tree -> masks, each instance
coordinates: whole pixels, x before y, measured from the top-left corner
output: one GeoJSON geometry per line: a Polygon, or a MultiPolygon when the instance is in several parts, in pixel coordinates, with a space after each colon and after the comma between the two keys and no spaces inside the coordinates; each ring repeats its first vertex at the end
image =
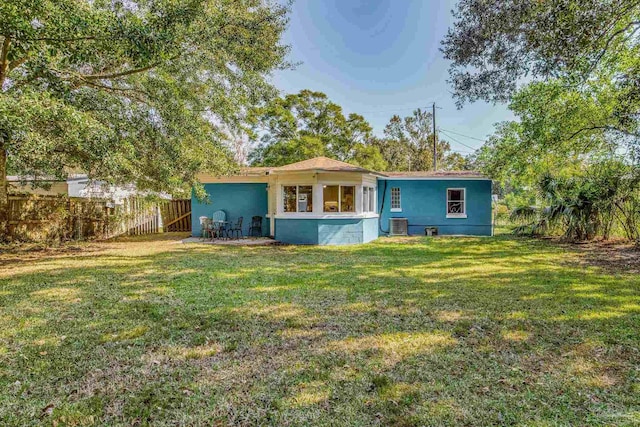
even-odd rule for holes
{"type": "Polygon", "coordinates": [[[612,131],[606,126],[602,125],[617,107],[616,91],[609,80],[589,82],[585,88],[579,89],[568,87],[559,79],[542,82],[532,82],[514,94],[509,107],[519,120],[498,124],[495,133],[475,155],[474,160],[478,168],[495,179],[515,185],[532,186],[543,175],[548,173],[571,175],[584,166],[626,151],[626,159],[632,164],[638,160],[633,151],[629,150],[630,136],[612,131]]]}
{"type": "Polygon", "coordinates": [[[547,1],[512,0],[460,0],[454,13],[455,23],[450,28],[442,43],[445,58],[452,61],[450,72],[456,95],[461,101],[482,99],[497,101],[508,101],[524,79],[568,77],[586,79],[601,66],[618,57],[636,43],[634,36],[640,25],[640,4],[632,0],[569,0],[547,1]]]}
{"type": "Polygon", "coordinates": [[[414,151],[410,144],[406,141],[383,137],[384,138],[372,137],[371,144],[376,147],[387,163],[387,170],[392,171],[407,171],[411,170],[413,151],[414,151]]]}
{"type": "MultiPolygon", "coordinates": [[[[374,143],[379,149],[389,166],[389,170],[406,171],[421,171],[433,170],[433,139],[434,141],[432,114],[417,108],[411,115],[403,118],[394,115],[384,129],[385,138],[377,139],[374,143]]],[[[450,143],[438,138],[437,145],[437,158],[438,168],[443,170],[462,169],[466,167],[465,158],[459,154],[451,152],[450,143]]]]}
{"type": "Polygon", "coordinates": [[[254,140],[260,139],[260,143],[250,156],[251,164],[257,166],[279,166],[321,155],[356,164],[374,170],[384,170],[386,166],[384,160],[376,148],[370,144],[372,128],[362,116],[353,113],[345,117],[340,106],[330,101],[324,93],[303,90],[297,94],[290,94],[277,99],[265,106],[254,110],[251,115],[253,126],[252,132],[254,140]]]}
{"type": "MultiPolygon", "coordinates": [[[[444,56],[451,61],[450,79],[459,104],[480,99],[497,102],[507,101],[524,86],[532,82],[554,82],[547,88],[558,92],[571,93],[580,102],[588,102],[605,94],[608,99],[596,99],[595,108],[601,108],[599,114],[593,114],[569,135],[580,134],[585,136],[607,134],[612,138],[626,137],[628,146],[637,150],[640,135],[638,125],[640,114],[640,46],[637,42],[637,33],[640,28],[640,3],[630,0],[570,0],[548,1],[510,0],[461,0],[455,12],[456,23],[449,30],[442,43],[444,56]]],[[[542,86],[529,86],[535,90],[542,86]]]]}
{"type": "Polygon", "coordinates": [[[64,178],[69,171],[84,171],[91,177],[115,183],[134,182],[139,188],[174,192],[196,184],[196,172],[226,173],[236,168],[225,142],[228,132],[238,128],[247,106],[261,103],[274,92],[264,77],[274,69],[288,66],[285,60],[288,48],[279,42],[286,25],[288,7],[260,0],[195,0],[183,1],[161,0],[94,1],[60,0],[11,0],[0,3],[0,176],[0,223],[6,221],[7,199],[7,164],[15,174],[64,178]]]}
{"type": "Polygon", "coordinates": [[[599,236],[608,238],[614,230],[630,239],[638,240],[637,224],[640,220],[640,170],[637,166],[638,159],[630,152],[624,150],[626,137],[592,125],[608,115],[616,106],[615,96],[606,83],[594,82],[589,91],[568,88],[556,79],[545,82],[532,82],[512,96],[510,107],[519,120],[499,124],[496,132],[477,153],[474,159],[475,166],[510,190],[511,200],[518,199],[525,202],[513,210],[512,218],[522,224],[516,231],[532,234],[549,234],[559,230],[566,239],[583,240],[599,236]]]}
{"type": "Polygon", "coordinates": [[[265,143],[260,145],[250,154],[249,159],[250,163],[255,166],[270,166],[274,167],[281,166],[315,157],[328,155],[326,147],[323,141],[319,138],[314,136],[303,135],[293,139],[275,141],[271,143],[265,143]]]}
{"type": "Polygon", "coordinates": [[[541,206],[521,206],[512,211],[511,219],[525,223],[515,229],[515,233],[540,235],[553,233],[556,228],[567,240],[588,240],[598,236],[608,239],[614,227],[618,227],[623,235],[640,245],[640,230],[638,226],[640,219],[640,197],[639,191],[640,174],[625,162],[612,158],[587,166],[568,177],[560,177],[545,173],[536,184],[536,188],[541,206]]]}
{"type": "MultiPolygon", "coordinates": [[[[625,179],[623,204],[602,206],[601,201],[618,197],[620,176],[637,176],[640,150],[640,54],[637,33],[640,28],[640,3],[629,0],[568,0],[531,2],[527,0],[461,0],[455,13],[456,22],[443,41],[443,53],[452,63],[450,74],[458,104],[479,99],[497,102],[510,100],[510,108],[520,120],[499,124],[496,133],[472,160],[486,173],[513,187],[541,189],[538,201],[547,205],[538,210],[538,224],[563,223],[567,237],[591,238],[613,213],[637,219],[638,179],[625,179]]],[[[627,229],[638,220],[618,221],[627,229]]],[[[528,206],[521,212],[531,214],[528,206]]],[[[605,225],[603,235],[609,235],[605,225]]]]}

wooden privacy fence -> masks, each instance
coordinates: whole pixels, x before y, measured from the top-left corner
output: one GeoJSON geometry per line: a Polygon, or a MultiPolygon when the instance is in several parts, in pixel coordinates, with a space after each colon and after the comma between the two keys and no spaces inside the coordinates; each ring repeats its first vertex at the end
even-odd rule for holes
{"type": "Polygon", "coordinates": [[[125,234],[130,235],[140,235],[158,233],[160,229],[161,220],[159,207],[157,203],[153,203],[140,198],[129,198],[124,200],[121,206],[120,218],[114,218],[116,223],[115,228],[112,232],[112,236],[125,234]]]}
{"type": "Polygon", "coordinates": [[[175,199],[166,201],[161,204],[161,211],[164,231],[171,232],[191,232],[191,199],[175,199]]]}
{"type": "Polygon", "coordinates": [[[9,238],[13,240],[26,240],[35,241],[69,239],[99,236],[107,234],[107,218],[109,213],[104,203],[100,201],[78,199],[56,196],[18,195],[20,196],[9,196],[8,228],[9,238]]]}
{"type": "Polygon", "coordinates": [[[14,195],[9,197],[8,228],[9,238],[13,240],[28,240],[32,241],[97,238],[107,238],[125,234],[133,235],[157,233],[160,229],[161,219],[158,203],[150,202],[141,198],[133,198],[125,199],[123,205],[114,205],[103,199],[73,198],[61,196],[14,195]]]}

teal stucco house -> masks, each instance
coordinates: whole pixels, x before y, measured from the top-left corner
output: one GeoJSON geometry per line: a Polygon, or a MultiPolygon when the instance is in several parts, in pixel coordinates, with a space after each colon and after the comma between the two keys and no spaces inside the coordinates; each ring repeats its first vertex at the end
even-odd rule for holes
{"type": "Polygon", "coordinates": [[[397,172],[378,172],[324,157],[318,157],[279,167],[257,167],[243,168],[237,175],[221,177],[202,175],[198,176],[209,196],[208,203],[192,198],[192,232],[195,237],[201,234],[199,218],[203,216],[211,217],[215,210],[224,210],[229,220],[234,221],[239,217],[244,217],[243,234],[248,235],[251,217],[263,216],[262,234],[282,242],[294,244],[333,245],[365,243],[386,235],[493,235],[492,218],[491,180],[474,172],[466,171],[397,172]]]}

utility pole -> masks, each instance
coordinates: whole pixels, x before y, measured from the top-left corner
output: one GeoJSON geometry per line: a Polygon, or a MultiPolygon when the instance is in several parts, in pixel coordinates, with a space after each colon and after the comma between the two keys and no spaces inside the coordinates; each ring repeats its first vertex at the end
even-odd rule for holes
{"type": "Polygon", "coordinates": [[[433,134],[433,170],[436,171],[437,169],[437,148],[436,121],[436,104],[437,103],[433,102],[432,109],[433,134]]]}

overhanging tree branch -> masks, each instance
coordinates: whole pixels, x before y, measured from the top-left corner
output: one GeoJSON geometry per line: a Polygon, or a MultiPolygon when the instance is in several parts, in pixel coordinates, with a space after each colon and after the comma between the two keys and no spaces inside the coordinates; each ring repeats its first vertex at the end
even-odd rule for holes
{"type": "MultiPolygon", "coordinates": [[[[589,74],[593,71],[609,49],[612,42],[620,35],[625,33],[631,28],[640,26],[640,21],[630,21],[627,25],[611,34],[606,41],[604,47],[600,51],[593,62],[587,74],[589,74]]],[[[629,37],[631,37],[637,32],[638,28],[635,28],[629,37]]]]}
{"type": "Polygon", "coordinates": [[[86,36],[84,37],[62,38],[49,37],[35,38],[28,38],[23,40],[28,41],[39,41],[58,42],[65,43],[79,41],[107,40],[107,38],[102,38],[94,36],[86,36]]]}
{"type": "Polygon", "coordinates": [[[8,69],[7,73],[11,72],[14,69],[20,66],[25,62],[27,61],[28,57],[24,56],[26,57],[20,58],[21,59],[11,61],[8,65],[8,69]]]}
{"type": "Polygon", "coordinates": [[[640,134],[631,132],[623,129],[608,125],[602,125],[598,126],[594,125],[589,127],[584,127],[572,133],[566,140],[569,141],[577,136],[582,133],[593,130],[603,130],[615,132],[630,136],[637,138],[640,138],[640,134]]]}
{"type": "Polygon", "coordinates": [[[111,79],[141,73],[152,70],[154,68],[160,65],[162,63],[155,63],[144,67],[113,73],[98,74],[90,75],[83,75],[80,77],[84,80],[92,80],[111,79]]]}
{"type": "Polygon", "coordinates": [[[104,90],[110,92],[115,92],[126,93],[126,96],[134,100],[144,104],[148,104],[147,99],[150,97],[149,94],[142,90],[135,88],[129,88],[109,86],[103,85],[89,81],[85,81],[86,86],[94,88],[100,90],[104,90]]]}

